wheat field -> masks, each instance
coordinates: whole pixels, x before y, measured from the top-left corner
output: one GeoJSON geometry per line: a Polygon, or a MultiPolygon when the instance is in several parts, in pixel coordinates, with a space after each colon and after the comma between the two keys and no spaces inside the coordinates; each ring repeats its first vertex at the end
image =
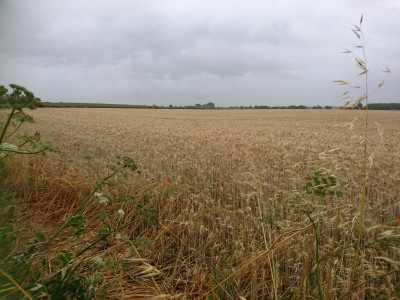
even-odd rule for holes
{"type": "MultiPolygon", "coordinates": [[[[110,242],[110,249],[91,251],[92,257],[113,257],[117,261],[130,263],[130,268],[116,268],[102,272],[110,299],[176,298],[183,299],[251,299],[292,298],[307,268],[307,262],[314,233],[311,219],[316,223],[319,206],[318,199],[304,193],[301,188],[317,169],[346,181],[343,197],[328,196],[323,201],[320,257],[328,257],[333,246],[336,251],[331,266],[328,258],[320,262],[323,287],[326,291],[329,272],[333,275],[329,293],[332,298],[340,298],[348,291],[356,244],[362,181],[364,111],[352,110],[233,110],[61,109],[45,108],[29,112],[36,119],[30,133],[38,132],[58,145],[61,151],[44,157],[26,157],[15,163],[19,169],[9,179],[22,195],[30,226],[50,232],[66,218],[69,212],[88,194],[96,179],[96,174],[80,156],[85,153],[91,153],[93,165],[103,173],[118,154],[132,157],[140,167],[141,174],[126,174],[127,184],[121,186],[111,185],[106,189],[111,195],[130,194],[139,202],[152,204],[159,211],[160,229],[136,225],[122,232],[133,240],[143,239],[139,246],[130,245],[116,235],[110,242]]],[[[394,297],[400,276],[396,273],[367,282],[400,266],[398,244],[388,242],[399,239],[400,231],[395,222],[400,218],[400,112],[369,111],[367,199],[362,247],[356,276],[359,283],[365,282],[360,288],[352,290],[349,296],[355,299],[362,297],[394,297]]],[[[311,278],[305,276],[302,297],[311,299],[319,297],[311,278]]],[[[138,211],[127,205],[124,218],[134,218],[138,211]]],[[[90,217],[98,208],[93,204],[84,212],[90,217]]],[[[67,248],[71,245],[59,239],[56,247],[67,248]]],[[[94,238],[90,227],[83,239],[94,238]]]]}

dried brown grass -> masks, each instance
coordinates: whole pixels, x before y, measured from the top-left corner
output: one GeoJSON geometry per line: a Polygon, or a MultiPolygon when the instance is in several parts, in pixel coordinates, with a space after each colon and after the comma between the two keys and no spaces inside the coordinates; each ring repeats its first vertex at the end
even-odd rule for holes
{"type": "MultiPolygon", "coordinates": [[[[304,195],[300,189],[310,175],[319,168],[349,182],[343,198],[332,198],[324,203],[320,258],[331,253],[338,207],[340,211],[335,244],[336,250],[349,246],[336,254],[331,267],[328,258],[321,263],[321,272],[325,291],[330,268],[334,273],[330,285],[331,297],[336,298],[347,292],[355,250],[353,246],[357,239],[358,206],[362,181],[362,115],[359,111],[331,110],[211,110],[51,109],[47,108],[32,112],[37,124],[30,130],[37,131],[60,146],[61,154],[52,154],[45,158],[28,158],[14,162],[19,168],[9,179],[17,189],[32,217],[40,215],[40,226],[50,231],[89,193],[95,176],[78,155],[90,152],[95,158],[93,163],[103,169],[117,154],[130,156],[141,165],[142,174],[129,177],[129,185],[109,188],[112,194],[133,194],[140,202],[150,202],[160,212],[161,230],[132,226],[125,233],[134,239],[139,233],[151,240],[153,247],[142,248],[142,255],[158,273],[148,277],[139,276],[137,271],[145,265],[141,260],[130,271],[118,270],[117,275],[104,274],[112,298],[133,299],[164,295],[190,299],[198,297],[215,288],[205,279],[210,275],[211,257],[215,257],[219,267],[235,274],[228,283],[235,288],[233,298],[261,299],[291,294],[290,287],[300,284],[300,275],[304,272],[314,231],[309,228],[260,259],[252,260],[271,247],[281,234],[307,227],[310,223],[306,210],[315,221],[319,202],[304,195]],[[275,215],[274,224],[263,224],[259,219],[275,215]],[[208,269],[199,267],[198,260],[208,263],[208,269]],[[166,185],[163,178],[168,178],[172,188],[166,185]],[[33,178],[32,184],[28,185],[28,176],[33,178]]],[[[400,144],[398,130],[400,123],[400,112],[369,111],[369,123],[369,148],[373,155],[370,159],[365,222],[369,237],[373,242],[386,230],[396,230],[395,220],[400,217],[400,144]]],[[[397,267],[393,250],[375,250],[363,247],[360,253],[360,263],[357,282],[363,282],[397,267]],[[376,256],[386,257],[385,262],[376,256]]],[[[115,250],[122,259],[140,258],[132,246],[113,238],[113,247],[104,251],[93,251],[91,255],[108,255],[115,250]]],[[[383,278],[365,285],[364,295],[376,296],[378,292],[393,296],[387,281],[383,278]]],[[[311,289],[311,284],[304,275],[303,298],[317,297],[317,291],[311,289]]],[[[132,206],[131,211],[127,207],[125,219],[134,217],[137,212],[132,206]]],[[[97,210],[94,204],[85,213],[89,216],[97,210]]],[[[359,298],[360,288],[349,296],[359,298]]],[[[392,283],[400,278],[394,273],[392,283]]],[[[365,244],[369,240],[365,233],[365,244]]]]}

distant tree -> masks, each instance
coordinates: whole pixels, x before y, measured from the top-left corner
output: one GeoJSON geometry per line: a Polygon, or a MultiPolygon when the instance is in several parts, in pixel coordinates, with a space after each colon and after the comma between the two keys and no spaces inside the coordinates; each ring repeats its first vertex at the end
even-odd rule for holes
{"type": "Polygon", "coordinates": [[[332,107],[330,106],[325,106],[324,109],[332,109],[332,107]]]}
{"type": "Polygon", "coordinates": [[[212,102],[210,102],[206,104],[205,107],[208,108],[215,108],[215,104],[212,102]]]}

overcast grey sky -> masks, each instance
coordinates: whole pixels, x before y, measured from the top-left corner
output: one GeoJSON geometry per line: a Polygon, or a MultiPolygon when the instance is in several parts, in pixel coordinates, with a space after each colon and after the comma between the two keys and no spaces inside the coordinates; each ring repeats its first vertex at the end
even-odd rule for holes
{"type": "Polygon", "coordinates": [[[344,47],[353,50],[358,43],[351,29],[354,24],[358,25],[362,12],[364,17],[362,26],[366,40],[367,61],[370,71],[370,88],[376,86],[385,75],[380,72],[387,64],[393,73],[383,87],[371,96],[370,102],[400,102],[400,0],[282,0],[278,1],[262,0],[111,0],[72,1],[50,0],[0,0],[0,84],[16,83],[28,88],[44,101],[84,102],[171,105],[190,105],[212,101],[218,106],[247,105],[288,105],[293,104],[318,105],[342,105],[342,101],[336,97],[346,90],[332,83],[333,79],[352,80],[359,71],[351,54],[339,54],[344,47]]]}

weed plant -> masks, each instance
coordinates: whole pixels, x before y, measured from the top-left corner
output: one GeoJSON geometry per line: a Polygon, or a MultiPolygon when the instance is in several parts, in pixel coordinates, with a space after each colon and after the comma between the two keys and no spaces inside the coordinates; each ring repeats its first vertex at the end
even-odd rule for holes
{"type": "MultiPolygon", "coordinates": [[[[35,299],[91,299],[107,295],[103,288],[101,292],[93,289],[99,285],[98,273],[105,267],[101,259],[84,255],[100,243],[104,244],[99,248],[105,250],[110,247],[109,239],[124,229],[134,224],[142,222],[159,228],[157,211],[150,205],[144,205],[135,202],[133,198],[128,195],[119,196],[114,207],[119,207],[118,211],[110,218],[107,211],[98,211],[100,217],[91,221],[101,223],[97,238],[88,243],[83,243],[79,238],[83,235],[88,224],[88,219],[81,214],[86,207],[107,206],[111,200],[111,196],[102,193],[103,188],[109,184],[109,180],[127,169],[133,172],[137,172],[138,168],[134,160],[128,157],[117,157],[117,162],[113,165],[108,166],[108,174],[104,176],[91,164],[91,155],[84,155],[90,166],[94,171],[98,179],[89,195],[84,199],[66,219],[62,225],[49,238],[41,231],[34,231],[35,238],[19,248],[16,244],[17,239],[16,216],[14,211],[18,206],[17,202],[13,205],[14,199],[1,184],[0,188],[1,204],[12,202],[4,207],[0,220],[1,232],[0,294],[1,298],[18,299],[22,298],[35,299]],[[49,252],[49,248],[54,247],[58,237],[69,227],[70,237],[75,245],[75,251],[67,250],[61,250],[49,252]],[[124,218],[128,202],[136,205],[139,217],[131,219],[124,218]]],[[[6,87],[0,86],[0,101],[5,106],[11,106],[11,111],[2,127],[0,139],[0,151],[1,167],[4,174],[6,167],[5,158],[14,155],[44,154],[48,152],[55,152],[59,149],[48,140],[41,141],[39,133],[32,136],[25,135],[16,137],[21,142],[16,145],[7,143],[18,131],[25,122],[33,123],[33,119],[22,110],[26,108],[34,109],[41,106],[40,101],[34,97],[33,93],[18,85],[11,84],[12,92],[8,95],[6,87]]],[[[125,236],[124,241],[130,241],[125,236]]],[[[64,242],[68,237],[64,235],[64,242]]]]}

